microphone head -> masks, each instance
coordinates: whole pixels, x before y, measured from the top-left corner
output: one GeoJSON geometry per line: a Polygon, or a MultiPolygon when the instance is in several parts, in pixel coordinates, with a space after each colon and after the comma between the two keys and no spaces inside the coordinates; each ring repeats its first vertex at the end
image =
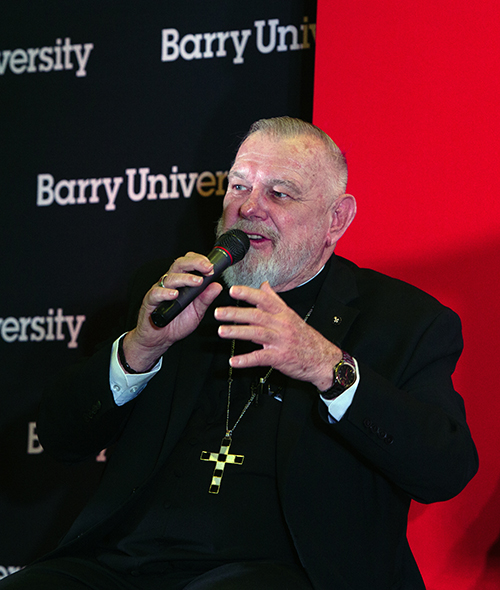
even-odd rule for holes
{"type": "Polygon", "coordinates": [[[241,261],[248,251],[250,246],[250,241],[246,233],[238,229],[232,229],[220,236],[213,248],[218,248],[222,249],[228,253],[232,260],[231,264],[241,261]]]}

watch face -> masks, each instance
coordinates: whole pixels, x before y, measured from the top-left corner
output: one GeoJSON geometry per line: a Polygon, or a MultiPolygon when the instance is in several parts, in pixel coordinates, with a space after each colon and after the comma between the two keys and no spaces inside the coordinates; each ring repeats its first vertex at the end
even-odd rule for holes
{"type": "Polygon", "coordinates": [[[344,388],[348,388],[354,383],[355,379],[355,372],[352,366],[348,364],[344,363],[338,367],[336,373],[336,381],[344,388]]]}

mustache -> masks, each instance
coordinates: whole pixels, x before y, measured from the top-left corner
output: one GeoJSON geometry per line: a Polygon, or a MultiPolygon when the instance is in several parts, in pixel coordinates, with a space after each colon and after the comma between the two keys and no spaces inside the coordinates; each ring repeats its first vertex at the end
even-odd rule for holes
{"type": "Polygon", "coordinates": [[[248,234],[257,234],[262,236],[267,239],[270,239],[275,246],[280,241],[280,235],[278,231],[272,228],[270,228],[261,222],[249,221],[242,219],[239,220],[230,227],[223,229],[223,218],[221,217],[218,222],[216,232],[217,239],[226,231],[234,229],[238,229],[248,234]]]}

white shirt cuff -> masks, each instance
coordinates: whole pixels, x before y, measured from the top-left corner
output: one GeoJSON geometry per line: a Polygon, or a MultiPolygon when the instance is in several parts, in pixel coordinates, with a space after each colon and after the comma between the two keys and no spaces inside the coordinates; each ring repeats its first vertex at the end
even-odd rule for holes
{"type": "Polygon", "coordinates": [[[109,377],[110,386],[116,405],[121,406],[138,396],[144,389],[150,380],[161,369],[162,363],[162,358],[160,358],[156,365],[147,373],[130,374],[125,372],[119,362],[118,357],[118,345],[120,337],[114,343],[112,349],[110,362],[109,377]]]}

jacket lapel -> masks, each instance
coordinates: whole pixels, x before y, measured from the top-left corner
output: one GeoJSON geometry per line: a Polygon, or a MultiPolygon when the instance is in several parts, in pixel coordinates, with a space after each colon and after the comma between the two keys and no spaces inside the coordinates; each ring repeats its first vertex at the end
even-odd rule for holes
{"type": "Polygon", "coordinates": [[[309,321],[310,325],[320,332],[329,340],[340,347],[352,324],[359,312],[354,303],[359,294],[353,272],[341,259],[334,255],[331,260],[325,280],[316,302],[314,310],[309,321]]]}
{"type": "MultiPolygon", "coordinates": [[[[330,261],[328,271],[314,308],[308,323],[329,340],[341,348],[343,342],[359,312],[355,305],[355,300],[359,296],[354,274],[347,264],[343,260],[334,255],[330,261]]],[[[307,420],[320,400],[314,388],[309,384],[293,380],[289,380],[281,414],[277,447],[278,482],[281,492],[283,492],[289,465],[293,451],[307,420]]]]}

